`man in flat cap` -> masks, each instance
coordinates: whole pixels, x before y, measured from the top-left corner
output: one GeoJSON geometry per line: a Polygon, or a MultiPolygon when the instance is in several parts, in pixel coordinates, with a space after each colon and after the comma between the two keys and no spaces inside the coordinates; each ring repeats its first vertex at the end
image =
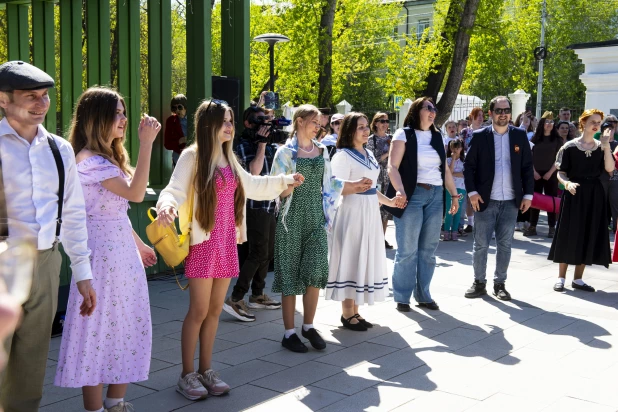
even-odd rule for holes
{"type": "Polygon", "coordinates": [[[7,412],[21,412],[38,411],[41,398],[52,325],[56,310],[61,260],[57,242],[62,241],[65,250],[71,261],[72,276],[84,300],[80,309],[83,316],[90,315],[96,306],[95,293],[90,284],[92,278],[87,241],[86,219],[84,198],[78,177],[73,149],[67,141],[48,132],[42,125],[50,105],[48,89],[54,87],[54,80],[43,71],[25,62],[11,61],[0,65],[0,143],[0,166],[4,172],[0,184],[6,198],[5,218],[8,222],[8,238],[31,241],[39,251],[35,258],[31,291],[23,307],[23,319],[14,334],[5,344],[8,360],[0,388],[0,402],[7,412]]]}

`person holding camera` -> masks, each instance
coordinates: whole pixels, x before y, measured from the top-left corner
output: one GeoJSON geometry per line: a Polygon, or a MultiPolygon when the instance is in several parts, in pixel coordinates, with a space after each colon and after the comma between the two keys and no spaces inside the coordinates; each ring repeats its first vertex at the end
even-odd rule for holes
{"type": "MultiPolygon", "coordinates": [[[[268,201],[257,201],[248,199],[246,209],[248,252],[231,295],[225,300],[223,309],[228,313],[241,321],[250,322],[255,321],[255,315],[248,309],[277,309],[281,308],[281,303],[272,299],[264,293],[265,281],[268,272],[269,262],[273,259],[276,222],[275,213],[276,202],[272,200],[268,201]],[[252,291],[247,304],[243,298],[251,286],[252,291]]],[[[235,151],[243,166],[251,175],[269,176],[276,149],[273,145],[269,143],[271,131],[270,125],[265,124],[266,116],[264,110],[259,107],[248,107],[243,114],[244,128],[235,151]]]]}

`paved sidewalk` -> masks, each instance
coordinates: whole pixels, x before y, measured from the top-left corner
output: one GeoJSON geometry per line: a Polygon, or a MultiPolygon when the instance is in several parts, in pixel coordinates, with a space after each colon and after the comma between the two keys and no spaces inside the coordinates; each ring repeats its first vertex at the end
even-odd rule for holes
{"type": "MultiPolygon", "coordinates": [[[[473,280],[471,264],[472,236],[456,242],[441,242],[438,249],[438,265],[432,284],[432,294],[443,311],[437,313],[416,308],[409,314],[397,313],[393,300],[361,308],[360,313],[376,325],[367,332],[353,332],[340,327],[340,303],[320,299],[315,324],[329,344],[321,353],[310,348],[307,354],[290,353],[281,347],[283,328],[280,311],[256,311],[257,322],[242,323],[223,312],[215,345],[214,367],[233,389],[229,395],[193,403],[175,392],[175,385],[181,370],[180,330],[188,305],[188,292],[180,291],[173,280],[149,282],[153,322],[153,353],[149,380],[130,385],[127,398],[138,411],[238,411],[242,410],[287,411],[412,411],[560,411],[613,412],[618,409],[616,382],[618,375],[618,277],[617,268],[586,268],[585,280],[598,289],[596,293],[573,291],[570,285],[572,270],[568,276],[566,293],[556,293],[552,289],[558,266],[546,260],[550,244],[546,227],[540,226],[538,237],[529,239],[516,232],[507,286],[513,297],[513,301],[505,303],[488,296],[472,301],[462,296],[473,280]]],[[[41,411],[82,411],[81,390],[53,387],[60,338],[54,338],[50,352],[41,411]]],[[[488,272],[494,269],[495,248],[491,249],[488,272]]],[[[302,323],[302,306],[298,304],[297,329],[302,323]]],[[[394,245],[394,228],[390,226],[386,236],[394,245]]],[[[388,251],[390,273],[395,251],[388,251]]],[[[268,274],[267,285],[272,284],[272,274],[268,274]]]]}

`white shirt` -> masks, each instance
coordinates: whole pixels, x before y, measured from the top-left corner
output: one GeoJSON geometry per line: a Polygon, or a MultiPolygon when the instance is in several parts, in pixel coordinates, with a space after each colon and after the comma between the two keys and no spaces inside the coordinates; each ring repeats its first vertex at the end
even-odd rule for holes
{"type": "MultiPolygon", "coordinates": [[[[459,189],[465,190],[465,181],[464,177],[459,177],[453,176],[456,188],[459,189]]],[[[453,171],[455,173],[463,173],[464,169],[464,163],[460,160],[462,159],[458,159],[455,161],[455,165],[453,171]]],[[[450,166],[452,162],[452,158],[450,157],[448,158],[447,159],[447,165],[450,166]]]]}
{"type": "Polygon", "coordinates": [[[336,134],[329,134],[322,139],[321,143],[326,146],[336,146],[337,142],[338,135],[336,134]]]}
{"type": "MultiPolygon", "coordinates": [[[[431,145],[432,134],[430,130],[427,131],[415,130],[417,141],[418,150],[417,163],[418,167],[417,178],[417,183],[423,183],[441,187],[443,184],[440,168],[441,164],[441,160],[437,152],[431,145]]],[[[393,136],[393,140],[406,142],[407,141],[404,129],[398,129],[393,136]]],[[[405,129],[409,129],[407,126],[405,129]]]]}
{"type": "MultiPolygon", "coordinates": [[[[0,123],[0,153],[3,171],[3,179],[6,197],[9,233],[10,237],[30,240],[36,243],[38,250],[50,249],[55,241],[56,222],[58,210],[58,199],[59,179],[55,161],[47,139],[48,133],[43,126],[39,125],[37,134],[31,144],[16,133],[5,118],[0,123]]],[[[89,262],[90,252],[87,245],[88,235],[86,225],[85,201],[76,168],[74,152],[70,144],[62,138],[54,137],[62,157],[65,170],[65,190],[62,217],[63,221],[60,238],[66,252],[70,259],[73,278],[76,282],[87,279],[92,279],[91,267],[89,262]]]]}

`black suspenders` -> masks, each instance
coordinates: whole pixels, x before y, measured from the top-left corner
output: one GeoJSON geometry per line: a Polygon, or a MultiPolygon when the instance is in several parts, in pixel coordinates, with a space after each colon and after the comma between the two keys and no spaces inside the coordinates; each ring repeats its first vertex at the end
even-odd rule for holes
{"type": "Polygon", "coordinates": [[[53,251],[60,240],[60,234],[62,222],[62,214],[64,194],[65,184],[65,171],[64,166],[59,149],[53,137],[48,134],[47,139],[50,147],[55,161],[58,172],[59,180],[58,203],[58,210],[57,214],[56,225],[55,240],[52,246],[53,251]]]}
{"type": "MultiPolygon", "coordinates": [[[[58,212],[56,222],[55,240],[52,246],[53,250],[59,242],[59,239],[62,222],[62,213],[65,184],[65,171],[64,166],[59,149],[53,137],[48,134],[47,139],[55,161],[58,172],[59,180],[58,203],[58,212]]],[[[0,159],[0,240],[4,240],[9,236],[8,219],[4,186],[2,171],[2,164],[0,159]]]]}

